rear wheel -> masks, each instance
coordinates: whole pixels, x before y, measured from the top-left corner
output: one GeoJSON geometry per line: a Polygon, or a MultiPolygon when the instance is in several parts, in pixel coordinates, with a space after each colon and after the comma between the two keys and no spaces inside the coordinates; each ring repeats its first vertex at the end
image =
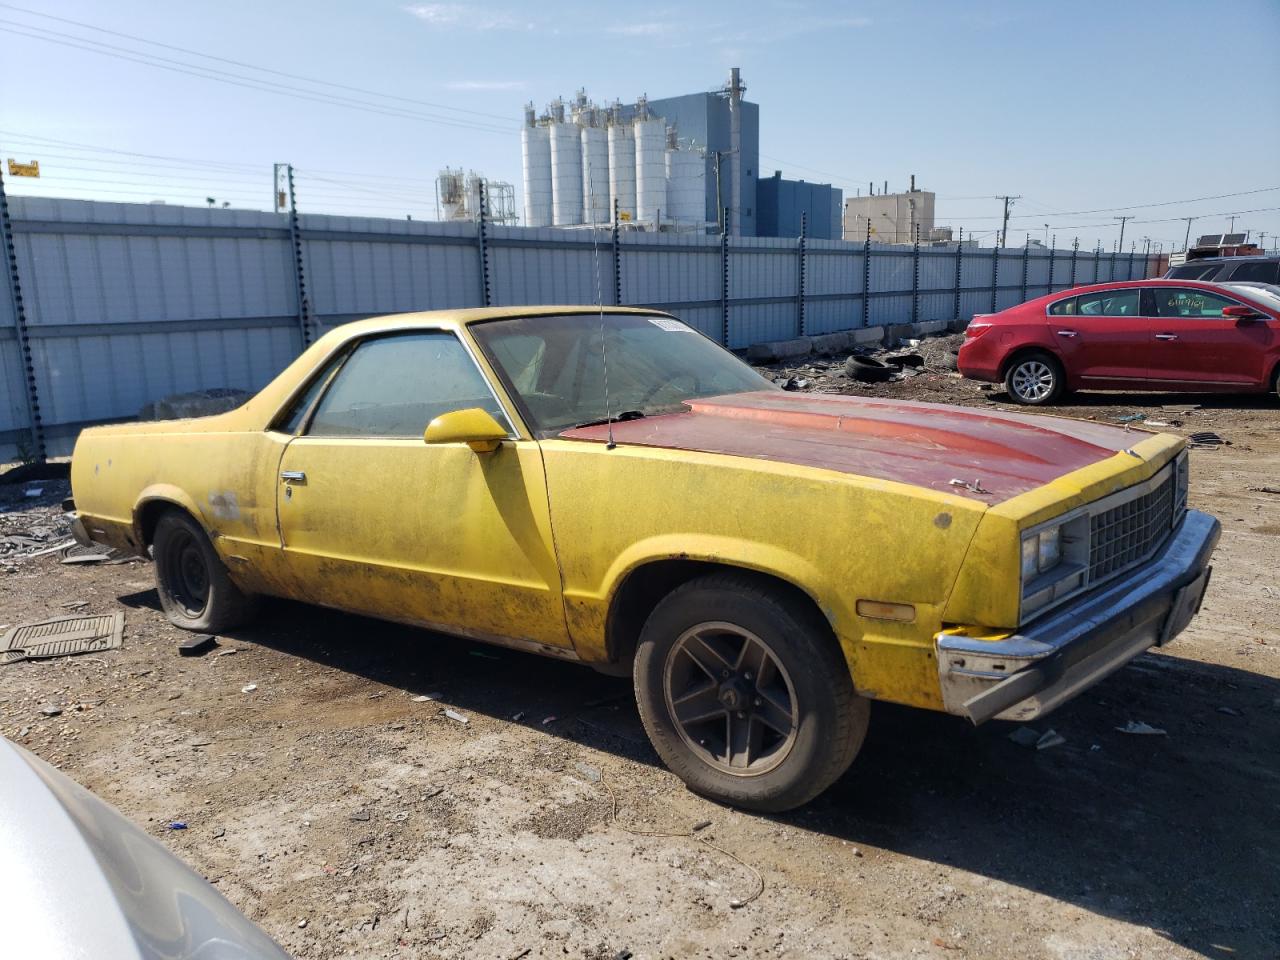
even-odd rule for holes
{"type": "Polygon", "coordinates": [[[692,790],[722,802],[758,811],[782,811],[801,805],[829,787],[850,765],[866,734],[870,704],[855,693],[847,665],[826,623],[800,602],[751,575],[718,572],[679,587],[659,603],[642,629],[634,673],[636,693],[643,724],[661,758],[692,790]]]}
{"type": "Polygon", "coordinates": [[[174,625],[187,630],[218,632],[246,622],[255,612],[255,598],[236,587],[201,526],[185,512],[170,510],[161,516],[156,526],[153,544],[157,589],[164,613],[174,625]]]}
{"type": "Polygon", "coordinates": [[[1054,402],[1065,390],[1065,376],[1060,361],[1046,353],[1037,352],[1024,355],[1015,359],[1006,371],[1005,386],[1008,393],[1016,402],[1026,405],[1044,405],[1054,402]]]}

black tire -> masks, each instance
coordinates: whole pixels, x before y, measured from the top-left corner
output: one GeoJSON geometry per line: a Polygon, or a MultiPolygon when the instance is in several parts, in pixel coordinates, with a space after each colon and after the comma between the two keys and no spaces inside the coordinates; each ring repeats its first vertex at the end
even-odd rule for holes
{"type": "Polygon", "coordinates": [[[1061,364],[1055,357],[1046,352],[1037,351],[1020,355],[1010,363],[1005,373],[1004,386],[1009,395],[1016,403],[1032,406],[1042,406],[1054,403],[1065,393],[1065,373],[1061,364]]]}
{"type": "Polygon", "coordinates": [[[153,540],[153,545],[157,590],[165,614],[174,625],[187,630],[216,633],[247,622],[256,612],[256,598],[241,591],[231,580],[226,569],[201,526],[185,512],[174,509],[164,513],[158,520],[153,540]]]}
{"type": "Polygon", "coordinates": [[[848,768],[866,737],[870,703],[855,692],[847,664],[825,619],[764,579],[745,573],[727,572],[707,575],[682,585],[658,603],[642,629],[635,662],[634,683],[641,719],[654,747],[668,767],[694,791],[714,800],[754,811],[781,812],[802,805],[826,789],[848,768]],[[704,642],[726,655],[711,672],[689,654],[690,645],[704,642]],[[738,639],[753,651],[747,661],[763,664],[755,675],[738,661],[731,675],[729,669],[738,639]],[[675,704],[683,704],[686,713],[723,711],[723,718],[677,721],[675,704]],[[745,746],[734,773],[731,740],[745,746]],[[788,722],[792,725],[787,736],[779,731],[788,722]],[[788,710],[790,721],[776,722],[788,710]],[[768,666],[761,647],[774,663],[768,666]]]}
{"type": "Polygon", "coordinates": [[[864,357],[853,355],[846,360],[844,367],[846,375],[854,379],[865,382],[883,382],[889,380],[899,369],[873,357],[864,357]]]}

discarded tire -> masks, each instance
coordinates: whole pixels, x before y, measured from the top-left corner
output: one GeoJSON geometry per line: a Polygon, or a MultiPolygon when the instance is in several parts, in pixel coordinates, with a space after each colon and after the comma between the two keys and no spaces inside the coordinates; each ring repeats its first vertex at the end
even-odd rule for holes
{"type": "Polygon", "coordinates": [[[845,372],[850,378],[865,382],[883,382],[889,380],[898,369],[877,359],[869,357],[850,356],[845,364],[845,372]]]}

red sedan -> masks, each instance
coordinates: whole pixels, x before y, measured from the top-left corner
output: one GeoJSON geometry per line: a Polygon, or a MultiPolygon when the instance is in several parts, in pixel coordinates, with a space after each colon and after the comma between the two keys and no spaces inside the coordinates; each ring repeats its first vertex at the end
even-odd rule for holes
{"type": "Polygon", "coordinates": [[[1009,394],[1020,404],[1048,405],[1069,389],[1229,392],[1280,391],[1280,288],[1154,279],[1091,285],[1055,293],[991,315],[978,315],[969,325],[957,359],[961,373],[973,379],[1004,383],[1009,394]]]}

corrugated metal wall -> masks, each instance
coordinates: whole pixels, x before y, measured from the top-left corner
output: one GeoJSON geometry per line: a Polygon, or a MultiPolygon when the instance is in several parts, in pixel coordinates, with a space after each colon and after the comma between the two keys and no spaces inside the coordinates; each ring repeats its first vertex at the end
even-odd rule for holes
{"type": "MultiPolygon", "coordinates": [[[[311,317],[321,330],[368,315],[481,304],[487,287],[491,304],[621,302],[669,309],[709,336],[738,349],[754,342],[888,323],[954,318],[1002,308],[1048,292],[1050,252],[1007,248],[997,258],[992,248],[921,248],[807,239],[803,257],[797,238],[730,238],[725,257],[719,236],[622,233],[615,249],[611,232],[487,226],[483,249],[476,224],[300,215],[303,267],[311,317]]],[[[13,231],[49,454],[67,454],[83,425],[133,417],[145,403],[172,393],[223,386],[257,389],[298,354],[301,344],[294,258],[285,214],[38,198],[11,198],[13,231]]],[[[28,435],[27,398],[8,283],[0,292],[0,459],[13,458],[28,435]]],[[[1056,251],[1052,255],[1054,289],[1095,280],[1144,276],[1149,262],[1140,257],[1056,251]]]]}

